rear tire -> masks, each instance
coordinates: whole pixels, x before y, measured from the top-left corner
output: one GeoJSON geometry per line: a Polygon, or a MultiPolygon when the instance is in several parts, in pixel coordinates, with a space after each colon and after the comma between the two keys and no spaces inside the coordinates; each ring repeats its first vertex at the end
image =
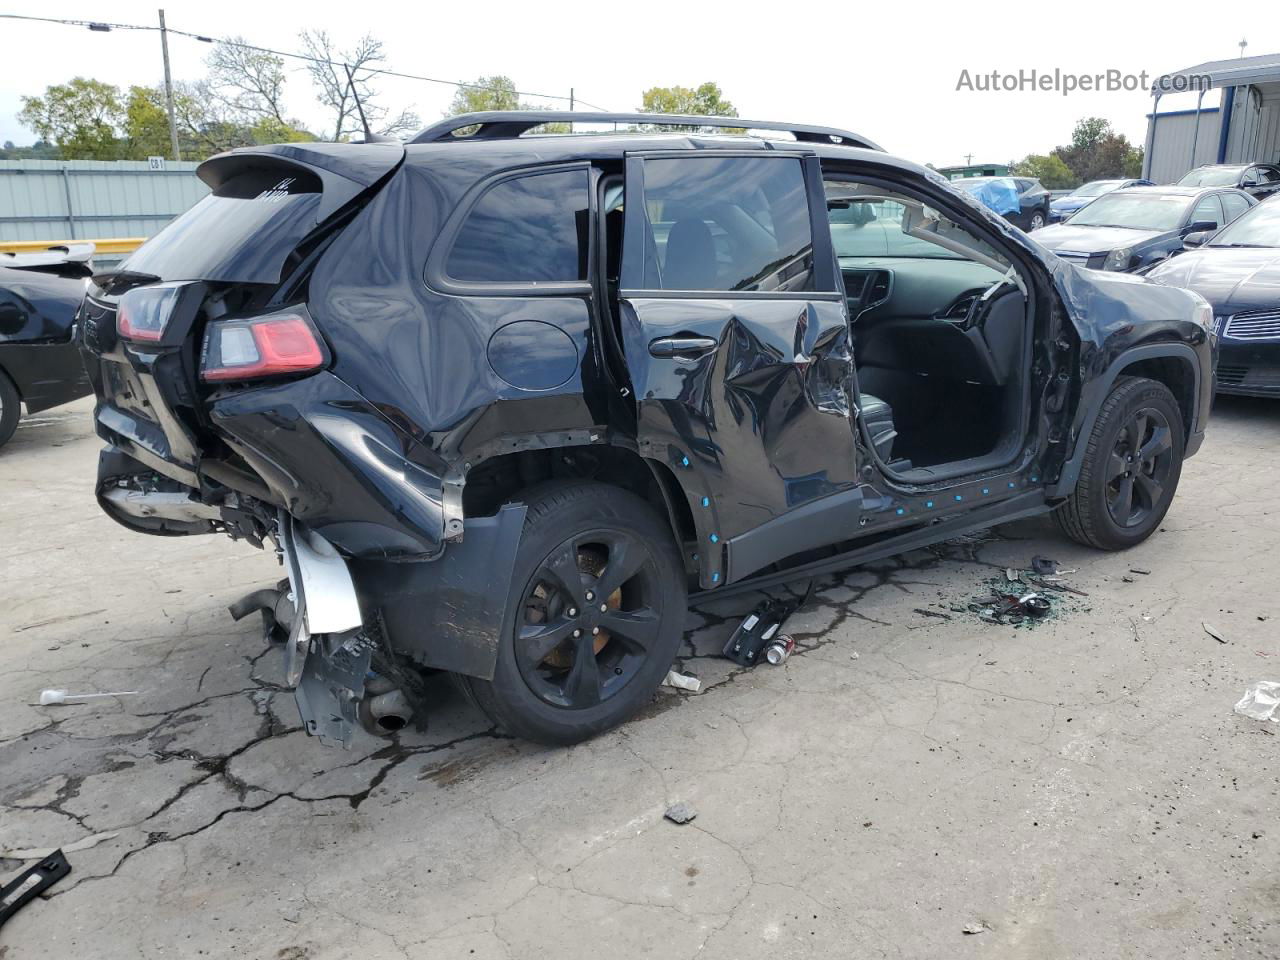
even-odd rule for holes
{"type": "Polygon", "coordinates": [[[668,524],[647,502],[626,491],[603,484],[557,483],[528,493],[525,525],[517,552],[493,679],[460,678],[471,698],[496,724],[512,735],[546,744],[565,745],[580,742],[621,723],[649,702],[677,656],[688,608],[684,567],[668,524]]]}
{"type": "Polygon", "coordinates": [[[1081,472],[1071,496],[1054,514],[1060,528],[1074,541],[1103,550],[1122,550],[1142,542],[1156,529],[1169,509],[1180,477],[1185,441],[1182,415],[1174,396],[1164,384],[1146,378],[1120,377],[1103,404],[1090,433],[1081,472]]]}
{"type": "Polygon", "coordinates": [[[0,447],[4,446],[12,437],[17,427],[21,414],[21,401],[17,389],[4,371],[0,369],[0,447]]]}

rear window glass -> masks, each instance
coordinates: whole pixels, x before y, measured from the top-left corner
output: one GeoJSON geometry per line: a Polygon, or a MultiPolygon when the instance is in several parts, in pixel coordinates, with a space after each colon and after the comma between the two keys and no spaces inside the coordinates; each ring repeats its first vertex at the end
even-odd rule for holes
{"type": "Polygon", "coordinates": [[[452,279],[465,282],[500,283],[574,282],[587,279],[589,180],[585,168],[529,175],[501,182],[484,193],[470,211],[455,238],[446,262],[445,273],[452,279]]]}
{"type": "Polygon", "coordinates": [[[163,280],[206,280],[245,283],[278,283],[283,264],[299,243],[316,225],[321,198],[319,179],[312,175],[278,168],[272,171],[253,170],[234,176],[148,241],[122,265],[123,269],[157,275],[163,280]]]}
{"type": "Polygon", "coordinates": [[[799,159],[696,156],[644,161],[644,206],[647,219],[644,289],[696,291],[808,291],[814,289],[812,236],[803,167],[799,159]]]}

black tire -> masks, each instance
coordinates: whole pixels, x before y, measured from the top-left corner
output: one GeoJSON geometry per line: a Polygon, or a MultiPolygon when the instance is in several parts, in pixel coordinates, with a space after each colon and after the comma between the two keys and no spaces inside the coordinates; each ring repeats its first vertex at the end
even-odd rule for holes
{"type": "Polygon", "coordinates": [[[1027,232],[1031,232],[1044,226],[1049,222],[1049,214],[1047,210],[1041,209],[1037,209],[1029,216],[1027,232]],[[1037,224],[1037,217],[1040,219],[1037,224]]]}
{"type": "Polygon", "coordinates": [[[1120,377],[1103,404],[1089,436],[1081,472],[1071,496],[1054,514],[1061,529],[1074,541],[1103,550],[1122,550],[1142,542],[1160,525],[1172,501],[1180,475],[1185,441],[1182,415],[1174,396],[1164,384],[1146,378],[1120,377]]]}
{"type": "Polygon", "coordinates": [[[20,397],[18,391],[4,371],[0,369],[0,447],[4,446],[12,437],[17,427],[21,414],[20,397]]]}
{"type": "Polygon", "coordinates": [[[512,735],[545,744],[564,745],[580,742],[623,722],[650,701],[678,653],[686,619],[687,597],[683,564],[668,524],[647,502],[626,491],[602,484],[559,483],[531,490],[525,499],[528,509],[516,559],[493,680],[460,678],[471,699],[498,725],[512,735]]]}

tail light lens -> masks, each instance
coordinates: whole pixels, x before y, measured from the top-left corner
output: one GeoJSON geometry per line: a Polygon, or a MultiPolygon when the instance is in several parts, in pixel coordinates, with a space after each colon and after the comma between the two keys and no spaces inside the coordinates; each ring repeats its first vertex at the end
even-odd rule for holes
{"type": "Polygon", "coordinates": [[[121,296],[117,307],[116,330],[121,338],[131,341],[149,343],[159,343],[163,338],[183,293],[192,284],[182,282],[157,284],[131,289],[121,296]]]}
{"type": "Polygon", "coordinates": [[[207,382],[237,381],[310,372],[322,368],[327,362],[325,348],[304,307],[298,306],[281,312],[250,318],[214,321],[207,325],[201,361],[201,379],[207,382]]]}

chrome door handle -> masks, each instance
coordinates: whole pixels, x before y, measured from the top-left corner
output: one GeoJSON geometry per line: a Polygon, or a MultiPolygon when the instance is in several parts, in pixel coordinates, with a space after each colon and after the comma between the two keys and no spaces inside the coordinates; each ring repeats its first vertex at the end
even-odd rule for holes
{"type": "Polygon", "coordinates": [[[649,345],[649,351],[652,356],[660,358],[674,358],[695,359],[712,352],[718,347],[718,341],[713,338],[690,336],[682,337],[678,336],[655,339],[649,345]]]}

